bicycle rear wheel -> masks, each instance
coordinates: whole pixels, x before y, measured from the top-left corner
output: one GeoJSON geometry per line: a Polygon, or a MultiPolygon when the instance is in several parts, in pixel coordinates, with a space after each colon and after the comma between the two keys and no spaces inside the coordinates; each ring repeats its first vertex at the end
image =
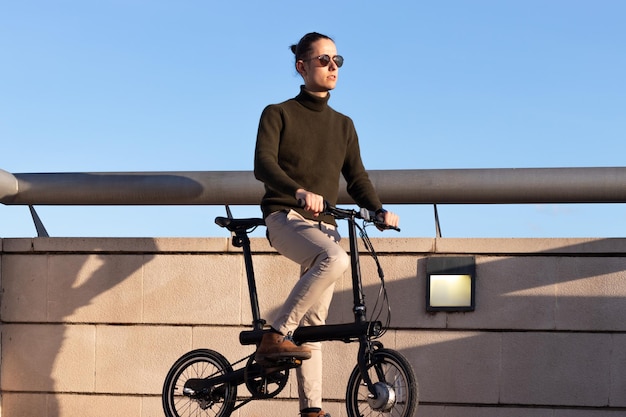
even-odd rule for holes
{"type": "Polygon", "coordinates": [[[371,417],[376,416],[413,417],[417,409],[418,401],[418,384],[412,368],[408,361],[399,352],[385,348],[374,351],[371,362],[367,367],[367,371],[376,392],[376,398],[372,398],[370,391],[363,381],[358,365],[354,368],[349,379],[346,395],[346,401],[347,413],[349,417],[371,417]]]}
{"type": "Polygon", "coordinates": [[[209,387],[201,392],[191,394],[182,392],[185,384],[189,379],[206,378],[227,374],[233,371],[232,367],[222,354],[208,349],[199,349],[187,353],[176,361],[168,373],[165,380],[162,393],[162,404],[166,417],[186,417],[195,416],[228,417],[232,413],[235,403],[237,386],[227,382],[209,387]]]}

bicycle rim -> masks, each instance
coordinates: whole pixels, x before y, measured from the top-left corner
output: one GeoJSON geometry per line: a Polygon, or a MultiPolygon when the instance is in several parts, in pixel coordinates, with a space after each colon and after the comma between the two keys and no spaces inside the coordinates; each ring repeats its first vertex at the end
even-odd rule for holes
{"type": "Polygon", "coordinates": [[[346,394],[346,401],[347,413],[349,417],[380,417],[384,416],[403,417],[413,417],[417,409],[418,401],[418,384],[412,368],[408,361],[398,352],[388,349],[379,349],[373,353],[371,362],[366,369],[377,394],[375,398],[371,398],[371,394],[362,377],[358,366],[355,367],[349,379],[346,394]]]}
{"type": "Polygon", "coordinates": [[[227,374],[234,371],[228,361],[218,352],[206,349],[199,349],[187,353],[177,360],[168,373],[165,380],[162,393],[162,403],[166,417],[228,417],[232,412],[235,404],[236,394],[236,386],[226,382],[217,386],[210,387],[205,394],[191,396],[183,394],[183,388],[188,380],[194,378],[207,378],[227,374]]]}

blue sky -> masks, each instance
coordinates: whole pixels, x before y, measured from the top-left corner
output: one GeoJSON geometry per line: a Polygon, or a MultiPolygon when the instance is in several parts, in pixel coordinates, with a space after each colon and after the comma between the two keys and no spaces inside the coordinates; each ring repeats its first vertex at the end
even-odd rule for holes
{"type": "MultiPolygon", "coordinates": [[[[626,2],[619,0],[428,1],[358,2],[100,0],[20,0],[0,5],[0,168],[11,173],[232,170],[251,170],[258,118],[264,106],[296,96],[301,81],[293,67],[293,56],[287,47],[311,30],[332,36],[346,61],[329,104],[354,119],[367,169],[507,168],[624,166],[626,111],[626,2]]],[[[439,205],[443,237],[602,237],[626,235],[626,214],[624,204],[544,205],[439,205]]],[[[223,207],[70,207],[38,206],[38,212],[51,236],[224,236],[213,223],[213,216],[223,214],[223,207]]],[[[401,217],[403,236],[434,236],[433,206],[395,206],[401,217]]],[[[28,237],[36,234],[27,207],[0,205],[0,237],[28,237]]],[[[235,215],[256,215],[257,207],[233,207],[235,215]]]]}

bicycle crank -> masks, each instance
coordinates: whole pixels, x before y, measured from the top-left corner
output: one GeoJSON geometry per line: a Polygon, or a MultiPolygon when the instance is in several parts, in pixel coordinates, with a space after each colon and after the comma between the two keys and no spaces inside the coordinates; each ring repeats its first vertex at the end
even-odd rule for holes
{"type": "Polygon", "coordinates": [[[246,365],[244,372],[244,378],[245,384],[254,399],[265,399],[275,397],[285,387],[288,380],[290,369],[300,366],[301,361],[287,360],[272,363],[272,366],[268,363],[261,364],[255,361],[254,355],[252,355],[246,365]]]}

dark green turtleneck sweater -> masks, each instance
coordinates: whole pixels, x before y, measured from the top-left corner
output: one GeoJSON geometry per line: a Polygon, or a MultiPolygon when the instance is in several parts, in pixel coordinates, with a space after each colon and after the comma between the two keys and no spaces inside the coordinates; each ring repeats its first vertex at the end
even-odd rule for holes
{"type": "MultiPolygon", "coordinates": [[[[292,208],[308,218],[313,218],[312,214],[300,209],[295,198],[296,190],[300,188],[322,195],[329,203],[336,205],[339,188],[340,175],[343,175],[347,183],[347,191],[359,206],[372,210],[379,210],[382,205],[362,163],[357,135],[352,120],[328,106],[329,93],[324,99],[310,94],[302,86],[300,94],[294,98],[279,104],[266,106],[261,116],[256,143],[254,169],[255,177],[264,183],[266,191],[261,203],[264,217],[276,211],[292,208]]],[[[334,224],[334,219],[326,217],[316,219],[334,224]]]]}

